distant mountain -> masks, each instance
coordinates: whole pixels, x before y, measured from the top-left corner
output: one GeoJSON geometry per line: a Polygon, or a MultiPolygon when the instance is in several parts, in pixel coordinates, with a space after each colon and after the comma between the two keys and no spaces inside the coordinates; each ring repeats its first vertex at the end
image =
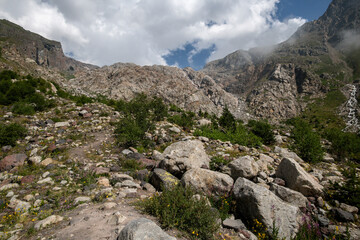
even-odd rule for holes
{"type": "Polygon", "coordinates": [[[83,63],[70,58],[65,56],[62,49],[61,43],[55,41],[49,40],[39,35],[26,30],[19,26],[9,21],[5,20],[0,20],[0,41],[3,48],[15,47],[16,51],[22,56],[34,60],[38,65],[51,68],[56,69],[63,72],[73,73],[80,70],[84,68],[95,68],[97,67],[92,65],[83,63]]]}
{"type": "Polygon", "coordinates": [[[201,111],[213,114],[220,115],[226,105],[236,117],[244,119],[248,118],[246,111],[246,105],[240,100],[225,91],[208,76],[190,69],[182,69],[165,66],[146,66],[142,67],[134,64],[126,64],[120,63],[100,68],[96,66],[85,64],[65,56],[60,43],[46,39],[39,35],[25,30],[21,27],[6,20],[0,20],[0,46],[3,52],[2,57],[7,61],[0,61],[0,69],[8,69],[20,71],[24,74],[32,74],[56,81],[64,87],[75,92],[92,96],[103,95],[111,98],[129,100],[138,93],[144,93],[148,95],[161,97],[168,103],[174,104],[184,109],[196,112],[201,111]]]}
{"type": "Polygon", "coordinates": [[[217,82],[223,85],[226,90],[238,96],[246,98],[247,104],[256,116],[264,118],[281,119],[292,117],[300,113],[306,106],[309,99],[322,96],[332,89],[337,89],[360,78],[360,0],[334,0],[330,5],[324,15],[317,20],[305,24],[288,40],[275,46],[263,48],[255,48],[248,51],[239,50],[219,60],[213,61],[207,64],[202,71],[213,78],[217,82]]]}

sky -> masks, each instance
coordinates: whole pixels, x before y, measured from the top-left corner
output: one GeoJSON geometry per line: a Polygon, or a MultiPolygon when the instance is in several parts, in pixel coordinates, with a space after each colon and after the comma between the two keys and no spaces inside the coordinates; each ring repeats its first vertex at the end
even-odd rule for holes
{"type": "Polygon", "coordinates": [[[37,33],[47,38],[61,42],[65,54],[81,61],[94,64],[99,66],[108,65],[118,62],[130,62],[142,65],[152,65],[157,64],[175,66],[183,68],[189,66],[197,70],[201,69],[207,62],[222,58],[239,49],[247,50],[254,47],[273,45],[286,40],[305,22],[315,20],[325,12],[331,0],[179,0],[0,0],[0,19],[6,19],[20,25],[27,30],[37,33]]]}

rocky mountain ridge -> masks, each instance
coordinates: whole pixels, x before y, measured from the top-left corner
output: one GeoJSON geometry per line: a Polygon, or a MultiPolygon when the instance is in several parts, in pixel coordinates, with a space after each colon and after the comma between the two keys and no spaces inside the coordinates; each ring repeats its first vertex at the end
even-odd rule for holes
{"type": "Polygon", "coordinates": [[[202,71],[224,86],[227,91],[245,98],[247,103],[256,116],[268,119],[284,119],[294,117],[304,110],[308,103],[307,99],[322,97],[331,89],[340,88],[358,77],[355,73],[357,70],[351,66],[347,60],[348,51],[357,51],[358,45],[350,44],[344,44],[350,35],[358,37],[360,26],[360,5],[358,1],[346,0],[337,0],[332,2],[324,15],[317,20],[305,24],[288,40],[276,46],[264,48],[257,48],[246,51],[239,50],[221,59],[208,63],[202,71]]]}

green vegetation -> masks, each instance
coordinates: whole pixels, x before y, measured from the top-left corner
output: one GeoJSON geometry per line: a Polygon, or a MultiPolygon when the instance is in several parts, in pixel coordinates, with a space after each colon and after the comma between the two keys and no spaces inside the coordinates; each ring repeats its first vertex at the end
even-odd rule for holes
{"type": "Polygon", "coordinates": [[[167,107],[160,98],[148,98],[145,94],[140,94],[129,102],[121,101],[117,101],[115,109],[123,114],[124,117],[117,123],[115,133],[118,142],[122,145],[127,147],[132,146],[142,146],[146,147],[150,145],[150,141],[144,138],[146,132],[154,129],[155,123],[157,121],[163,120],[168,114],[167,107]]]}
{"type": "Polygon", "coordinates": [[[320,137],[312,128],[308,123],[301,119],[296,118],[289,121],[293,126],[291,133],[292,138],[294,139],[294,143],[292,147],[293,147],[299,156],[308,162],[320,162],[323,158],[324,151],[321,145],[320,137]]]}
{"type": "Polygon", "coordinates": [[[309,105],[307,109],[304,113],[302,117],[317,129],[321,132],[327,128],[344,127],[344,123],[340,116],[336,112],[338,107],[346,101],[346,97],[342,94],[340,90],[335,90],[327,93],[324,99],[318,99],[313,103],[309,105]]]}
{"type": "Polygon", "coordinates": [[[328,140],[332,143],[331,145],[330,152],[336,156],[338,160],[344,160],[342,159],[347,158],[350,160],[360,163],[360,137],[359,135],[354,133],[344,132],[337,128],[333,128],[326,131],[325,135],[328,140]]]}
{"type": "Polygon", "coordinates": [[[248,123],[248,125],[253,133],[257,136],[261,138],[261,141],[265,144],[269,145],[274,143],[275,141],[275,139],[272,127],[270,124],[264,121],[260,121],[250,120],[248,123]]]}
{"type": "Polygon", "coordinates": [[[236,129],[236,123],[235,118],[228,109],[226,106],[223,111],[222,116],[220,117],[218,122],[220,126],[224,128],[225,130],[230,131],[235,131],[236,129]]]}
{"type": "MultiPolygon", "coordinates": [[[[207,126],[203,126],[195,130],[194,135],[197,136],[203,136],[207,137],[211,139],[217,139],[223,141],[229,141],[234,144],[238,144],[251,147],[257,146],[261,146],[261,142],[262,140],[261,136],[258,136],[247,128],[240,122],[235,120],[231,113],[225,107],[223,114],[218,120],[213,116],[212,124],[207,126]]],[[[255,122],[254,126],[259,123],[255,122]]],[[[254,131],[258,133],[262,131],[254,131]]]]}
{"type": "Polygon", "coordinates": [[[337,200],[344,203],[360,208],[360,179],[357,175],[356,171],[356,167],[359,167],[354,163],[350,163],[348,167],[344,169],[342,173],[347,179],[344,184],[340,184],[336,182],[332,184],[331,189],[329,193],[329,200],[337,200]]]}
{"type": "Polygon", "coordinates": [[[220,156],[215,156],[211,158],[210,167],[211,170],[216,171],[220,171],[222,167],[228,164],[229,162],[230,164],[231,159],[220,156]]]}
{"type": "Polygon", "coordinates": [[[168,120],[170,122],[178,125],[182,127],[186,130],[191,130],[195,123],[194,121],[195,115],[193,112],[183,112],[179,115],[177,114],[169,117],[168,120]]]}
{"type": "Polygon", "coordinates": [[[0,124],[0,146],[11,145],[11,146],[15,146],[17,140],[18,140],[25,137],[27,132],[26,128],[25,128],[21,125],[16,123],[8,124],[8,125],[1,123],[0,124]]]}
{"type": "Polygon", "coordinates": [[[192,239],[213,239],[215,234],[219,228],[219,224],[217,223],[218,213],[211,208],[207,203],[206,197],[199,200],[193,197],[195,192],[189,188],[184,188],[180,184],[170,189],[164,190],[161,195],[156,194],[156,195],[139,203],[140,208],[145,212],[158,218],[163,227],[167,228],[171,228],[175,227],[179,229],[187,232],[192,239]]]}
{"type": "Polygon", "coordinates": [[[43,79],[39,78],[34,78],[29,75],[23,78],[13,71],[5,70],[0,73],[0,104],[8,106],[12,104],[12,109],[14,113],[19,114],[26,114],[31,115],[38,111],[43,111],[47,109],[55,106],[55,102],[51,100],[47,100],[43,95],[51,93],[51,88],[49,83],[43,79]]]}

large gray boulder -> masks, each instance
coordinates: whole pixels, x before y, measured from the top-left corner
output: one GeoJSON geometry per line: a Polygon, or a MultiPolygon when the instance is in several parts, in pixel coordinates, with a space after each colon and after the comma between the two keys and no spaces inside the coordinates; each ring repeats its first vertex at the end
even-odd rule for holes
{"type": "Polygon", "coordinates": [[[324,188],[316,181],[314,177],[305,171],[294,159],[288,158],[284,158],[281,162],[276,171],[276,177],[284,179],[287,187],[294,190],[299,192],[306,196],[322,196],[324,188]]]}
{"type": "Polygon", "coordinates": [[[191,186],[197,191],[205,193],[207,195],[214,195],[221,196],[227,194],[231,191],[234,181],[229,175],[205,169],[198,168],[194,168],[186,172],[182,177],[181,182],[186,186],[191,186]]]}
{"type": "Polygon", "coordinates": [[[160,163],[160,167],[179,177],[187,171],[193,168],[209,168],[210,159],[206,153],[202,142],[198,140],[190,140],[186,141],[182,141],[174,143],[167,147],[163,153],[164,159],[160,163]]]}
{"type": "Polygon", "coordinates": [[[290,189],[279,185],[274,183],[273,182],[270,186],[270,191],[271,191],[284,201],[300,208],[306,208],[308,201],[306,197],[302,194],[301,193],[290,189]]]}
{"type": "Polygon", "coordinates": [[[259,171],[259,167],[253,157],[249,156],[244,156],[230,162],[228,165],[231,171],[231,177],[235,180],[239,177],[243,177],[249,179],[253,178],[257,175],[259,171]]]}
{"type": "Polygon", "coordinates": [[[238,215],[251,221],[255,219],[262,223],[267,228],[269,233],[271,233],[274,226],[279,229],[279,237],[289,239],[298,231],[299,225],[301,218],[301,213],[299,208],[284,202],[273,193],[267,189],[244,178],[240,177],[235,182],[233,191],[237,204],[236,210],[238,215]]]}
{"type": "Polygon", "coordinates": [[[122,230],[117,238],[117,240],[168,240],[176,240],[176,238],[170,236],[166,233],[158,226],[153,222],[152,221],[145,218],[140,218],[135,220],[134,220],[127,224],[122,230]]]}
{"type": "Polygon", "coordinates": [[[170,173],[164,170],[159,168],[155,168],[150,177],[150,183],[158,190],[163,190],[162,188],[168,189],[173,187],[179,183],[180,181],[179,179],[174,176],[170,173]]]}

